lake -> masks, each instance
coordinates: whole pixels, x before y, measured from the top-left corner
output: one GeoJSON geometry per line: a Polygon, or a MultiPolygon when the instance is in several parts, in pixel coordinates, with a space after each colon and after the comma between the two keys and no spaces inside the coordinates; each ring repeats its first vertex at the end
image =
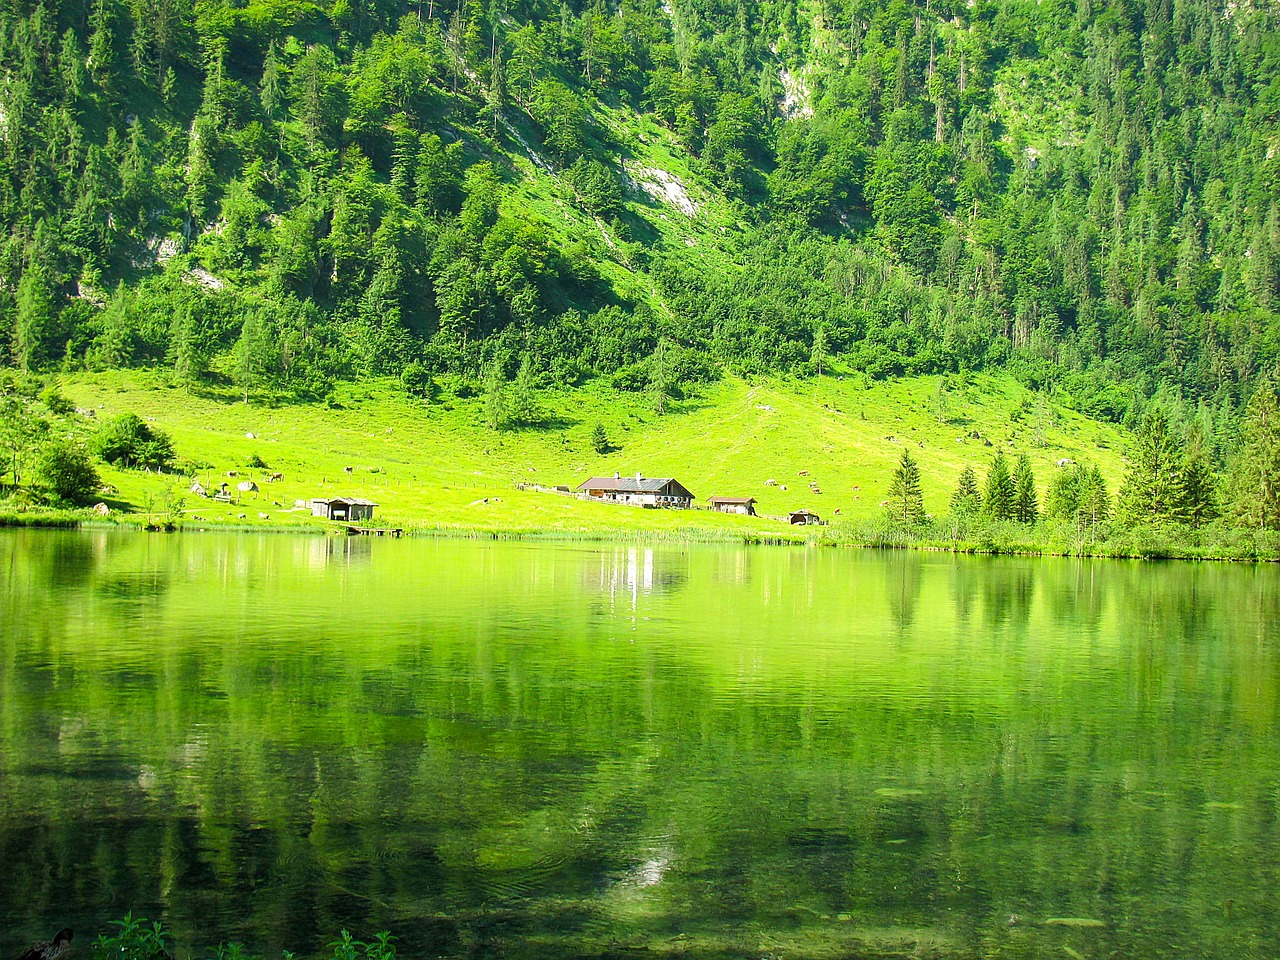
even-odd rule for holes
{"type": "Polygon", "coordinates": [[[404,957],[1026,957],[1275,958],[1280,950],[1280,569],[1270,566],[982,558],[824,548],[593,545],[203,534],[178,535],[0,530],[0,955],[8,957],[65,925],[77,929],[77,956],[88,958],[87,939],[129,910],[166,923],[183,958],[226,939],[264,955],[319,953],[342,927],[363,938],[390,929],[404,957]]]}

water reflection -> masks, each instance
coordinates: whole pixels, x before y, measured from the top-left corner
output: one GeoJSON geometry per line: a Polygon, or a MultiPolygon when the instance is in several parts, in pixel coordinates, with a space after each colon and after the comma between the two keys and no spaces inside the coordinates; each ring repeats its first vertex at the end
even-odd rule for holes
{"type": "Polygon", "coordinates": [[[0,951],[16,951],[65,924],[88,931],[130,908],[164,918],[192,951],[219,939],[243,939],[259,950],[319,951],[338,928],[394,930],[406,955],[556,957],[676,949],[691,957],[786,956],[1252,956],[1275,942],[1272,867],[1280,855],[1280,658],[1275,571],[1225,566],[1110,564],[822,550],[537,546],[306,538],[90,536],[0,533],[0,831],[0,951]]]}

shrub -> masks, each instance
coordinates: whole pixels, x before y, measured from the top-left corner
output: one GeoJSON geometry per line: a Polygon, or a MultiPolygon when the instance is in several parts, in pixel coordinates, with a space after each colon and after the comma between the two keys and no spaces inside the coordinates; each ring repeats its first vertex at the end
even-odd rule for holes
{"type": "Polygon", "coordinates": [[[84,503],[95,496],[101,482],[89,454],[82,448],[70,442],[60,441],[45,446],[39,456],[36,467],[40,485],[59,500],[70,503],[84,503]]]}
{"type": "Polygon", "coordinates": [[[405,366],[401,374],[401,381],[406,392],[415,397],[428,400],[432,399],[436,387],[430,370],[424,365],[416,361],[412,361],[405,366]]]}
{"type": "Polygon", "coordinates": [[[142,467],[161,470],[171,467],[176,459],[171,440],[163,431],[151,427],[135,414],[126,413],[112,419],[103,424],[93,439],[93,451],[107,463],[128,468],[142,467]]]}
{"type": "Polygon", "coordinates": [[[71,413],[75,409],[73,404],[59,389],[56,385],[51,385],[43,390],[40,395],[40,400],[51,413],[57,416],[63,416],[71,413]]]}

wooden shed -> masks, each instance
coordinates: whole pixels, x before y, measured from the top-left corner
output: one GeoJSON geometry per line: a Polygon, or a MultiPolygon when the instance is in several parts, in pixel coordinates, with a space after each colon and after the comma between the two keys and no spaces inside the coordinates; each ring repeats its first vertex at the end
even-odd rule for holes
{"type": "Polygon", "coordinates": [[[747,497],[729,497],[714,496],[707,499],[712,509],[718,512],[752,516],[757,515],[754,506],[756,502],[755,498],[747,497]]]}
{"type": "Polygon", "coordinates": [[[802,525],[817,524],[822,523],[819,515],[807,509],[802,509],[791,512],[788,517],[790,523],[794,525],[802,525]]]}
{"type": "Polygon", "coordinates": [[[360,498],[339,497],[326,499],[315,498],[311,502],[312,516],[335,521],[354,522],[373,518],[374,509],[378,506],[375,502],[360,498]]]}
{"type": "Polygon", "coordinates": [[[615,473],[614,477],[592,477],[578,487],[578,493],[590,499],[650,507],[688,509],[695,496],[674,478],[645,478],[639,473],[633,478],[624,478],[615,473]]]}

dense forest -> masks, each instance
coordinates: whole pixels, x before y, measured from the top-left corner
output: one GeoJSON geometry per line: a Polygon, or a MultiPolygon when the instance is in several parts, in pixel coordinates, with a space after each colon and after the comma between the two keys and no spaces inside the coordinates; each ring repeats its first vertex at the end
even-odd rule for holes
{"type": "Polygon", "coordinates": [[[1280,12],[1274,4],[1217,0],[892,0],[559,0],[0,0],[0,320],[15,366],[33,370],[165,365],[185,384],[212,378],[319,399],[336,377],[402,375],[409,384],[515,376],[564,385],[601,375],[638,390],[734,372],[812,375],[837,365],[875,377],[999,368],[1060,394],[1089,414],[1136,424],[1153,394],[1197,412],[1207,431],[1237,415],[1280,354],[1280,12]],[[714,244],[681,240],[662,226],[681,213],[656,201],[629,161],[656,147],[679,158],[688,181],[728,224],[714,244]]]}

